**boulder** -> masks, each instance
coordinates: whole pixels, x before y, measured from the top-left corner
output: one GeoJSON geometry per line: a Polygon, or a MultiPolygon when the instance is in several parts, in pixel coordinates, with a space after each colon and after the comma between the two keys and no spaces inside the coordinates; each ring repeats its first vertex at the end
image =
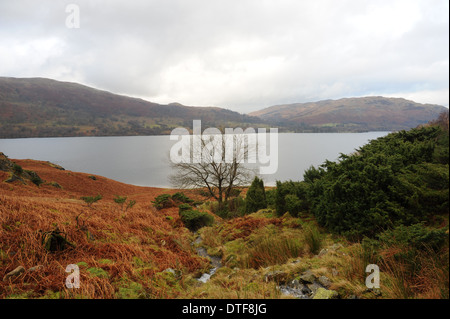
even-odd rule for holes
{"type": "Polygon", "coordinates": [[[339,295],[337,292],[332,290],[328,290],[324,288],[319,288],[314,295],[313,299],[338,299],[339,295]]]}
{"type": "Polygon", "coordinates": [[[330,279],[325,276],[320,276],[318,279],[318,281],[323,287],[328,288],[331,286],[331,282],[330,279]]]}
{"type": "Polygon", "coordinates": [[[316,277],[310,270],[308,270],[301,274],[300,279],[303,283],[309,284],[309,283],[311,284],[315,282],[317,278],[316,277]]]}
{"type": "Polygon", "coordinates": [[[308,286],[303,285],[303,287],[299,288],[303,294],[308,296],[313,293],[312,290],[307,287],[308,286]]]}
{"type": "Polygon", "coordinates": [[[5,182],[10,183],[11,183],[18,180],[22,182],[23,184],[24,182],[24,180],[20,177],[15,174],[13,174],[6,180],[5,181],[5,182]]]}
{"type": "Polygon", "coordinates": [[[319,288],[324,288],[316,282],[315,282],[311,284],[306,285],[308,286],[307,287],[310,291],[310,293],[311,291],[314,295],[316,292],[319,288]]]}

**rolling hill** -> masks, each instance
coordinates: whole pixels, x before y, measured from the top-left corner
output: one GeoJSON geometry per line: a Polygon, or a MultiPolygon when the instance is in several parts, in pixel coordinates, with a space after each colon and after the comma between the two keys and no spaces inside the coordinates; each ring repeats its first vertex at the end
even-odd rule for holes
{"type": "Polygon", "coordinates": [[[392,131],[412,128],[425,123],[438,117],[439,113],[448,109],[438,105],[421,104],[399,98],[369,97],[334,100],[273,106],[247,115],[217,107],[201,107],[187,106],[177,103],[163,105],[96,89],[76,83],[64,82],[42,78],[22,78],[0,77],[0,138],[51,137],[78,136],[111,136],[156,135],[170,134],[173,128],[180,127],[191,128],[193,119],[202,119],[202,127],[243,127],[278,127],[280,132],[337,132],[392,131]]]}
{"type": "Polygon", "coordinates": [[[348,131],[371,130],[382,130],[389,131],[394,130],[409,129],[425,123],[438,117],[440,113],[448,109],[439,105],[421,104],[401,98],[390,98],[375,96],[373,97],[349,98],[345,98],[337,100],[326,100],[317,102],[289,104],[272,106],[262,110],[250,113],[250,115],[259,117],[264,120],[282,125],[293,127],[311,126],[319,128],[334,128],[338,130],[348,131]]]}
{"type": "Polygon", "coordinates": [[[119,135],[152,135],[169,134],[173,128],[181,126],[191,128],[193,119],[202,119],[202,125],[235,127],[239,126],[246,127],[261,120],[253,117],[217,107],[190,107],[175,103],[164,105],[115,94],[74,83],[64,82],[41,78],[12,78],[0,77],[0,138],[67,136],[87,136],[94,135],[98,136],[119,135]]]}

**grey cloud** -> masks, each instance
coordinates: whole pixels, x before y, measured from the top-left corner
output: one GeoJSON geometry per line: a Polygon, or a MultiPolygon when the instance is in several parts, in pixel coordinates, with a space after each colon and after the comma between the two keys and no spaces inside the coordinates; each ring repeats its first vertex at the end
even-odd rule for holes
{"type": "Polygon", "coordinates": [[[249,0],[233,1],[184,0],[146,1],[29,1],[19,0],[12,2],[0,1],[0,57],[4,62],[0,64],[0,75],[13,76],[39,76],[80,82],[118,93],[142,97],[155,102],[166,103],[176,101],[189,105],[215,105],[229,108],[242,112],[248,112],[271,105],[368,94],[384,95],[401,93],[416,97],[422,103],[434,90],[441,104],[448,105],[448,2],[444,0],[373,1],[369,0],[316,0],[300,1],[292,0],[270,1],[249,0]],[[81,13],[81,29],[68,29],[65,25],[66,13],[65,8],[70,2],[79,5],[81,13]]]}

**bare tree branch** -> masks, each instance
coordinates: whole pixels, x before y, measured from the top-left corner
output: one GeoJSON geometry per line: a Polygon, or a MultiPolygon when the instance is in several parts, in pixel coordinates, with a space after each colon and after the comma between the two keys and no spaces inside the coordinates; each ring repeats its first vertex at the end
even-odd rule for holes
{"type": "Polygon", "coordinates": [[[216,199],[219,203],[227,202],[232,193],[232,189],[236,187],[248,185],[256,173],[246,165],[245,161],[255,146],[250,144],[247,136],[243,134],[217,134],[204,137],[202,136],[200,145],[192,145],[189,162],[171,163],[172,169],[176,172],[170,176],[170,181],[176,188],[202,188],[206,187],[211,196],[216,199]],[[201,161],[197,163],[192,159],[201,157],[201,161]]]}

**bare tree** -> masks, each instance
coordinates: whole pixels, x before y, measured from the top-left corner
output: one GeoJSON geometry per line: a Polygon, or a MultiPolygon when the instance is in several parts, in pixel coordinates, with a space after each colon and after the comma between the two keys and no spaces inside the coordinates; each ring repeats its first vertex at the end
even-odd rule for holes
{"type": "Polygon", "coordinates": [[[170,178],[171,183],[176,187],[181,188],[206,188],[212,197],[216,199],[221,207],[226,203],[232,194],[232,190],[237,187],[249,185],[254,177],[255,173],[244,161],[252,162],[252,156],[255,156],[253,138],[250,134],[222,134],[217,130],[208,135],[194,136],[189,136],[189,156],[184,158],[184,160],[176,162],[171,161],[171,165],[175,172],[170,178]]]}

